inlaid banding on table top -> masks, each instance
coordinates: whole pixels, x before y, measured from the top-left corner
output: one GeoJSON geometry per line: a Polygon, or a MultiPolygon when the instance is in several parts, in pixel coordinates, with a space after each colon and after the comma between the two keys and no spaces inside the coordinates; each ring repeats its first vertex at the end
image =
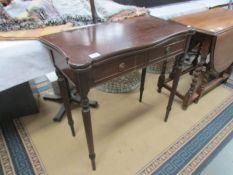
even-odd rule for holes
{"type": "Polygon", "coordinates": [[[187,34],[187,32],[194,32],[185,26],[176,23],[163,20],[154,17],[148,16],[143,16],[130,19],[119,22],[99,24],[76,30],[53,34],[39,38],[43,43],[61,53],[65,57],[69,59],[69,64],[78,67],[82,67],[85,65],[91,64],[93,60],[89,56],[94,53],[98,53],[101,55],[94,59],[95,62],[107,58],[111,55],[117,54],[126,51],[143,49],[157,44],[167,39],[174,37],[174,35],[178,35],[187,34]],[[76,52],[78,51],[79,53],[78,58],[76,52]]]}

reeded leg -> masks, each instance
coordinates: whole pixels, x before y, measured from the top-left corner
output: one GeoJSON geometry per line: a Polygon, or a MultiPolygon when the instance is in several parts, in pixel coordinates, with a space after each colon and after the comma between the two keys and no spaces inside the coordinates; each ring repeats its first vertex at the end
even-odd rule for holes
{"type": "Polygon", "coordinates": [[[92,127],[90,111],[89,102],[88,98],[85,96],[80,98],[83,98],[81,99],[82,111],[83,121],[85,129],[86,138],[89,152],[89,157],[91,161],[93,171],[94,170],[96,170],[95,157],[94,147],[93,136],[92,127]]]}
{"type": "Polygon", "coordinates": [[[59,71],[56,71],[58,78],[58,82],[60,89],[62,99],[64,104],[65,110],[67,115],[68,123],[71,129],[72,135],[75,136],[74,123],[73,119],[72,118],[71,108],[70,99],[70,95],[69,90],[68,83],[67,81],[59,71]]]}
{"type": "Polygon", "coordinates": [[[160,94],[165,81],[165,75],[167,63],[167,61],[166,59],[163,63],[162,68],[161,74],[160,74],[158,82],[158,90],[157,90],[160,94]]]}
{"type": "Polygon", "coordinates": [[[81,100],[82,114],[85,131],[87,144],[89,153],[89,157],[91,161],[93,171],[94,170],[96,170],[96,165],[95,160],[96,154],[95,156],[94,146],[93,135],[91,117],[90,110],[90,106],[88,97],[88,93],[90,89],[90,85],[88,81],[90,68],[85,70],[81,70],[76,74],[77,76],[77,82],[75,83],[76,85],[77,91],[79,92],[81,100]]]}
{"type": "Polygon", "coordinates": [[[142,100],[143,92],[144,92],[144,88],[146,73],[146,68],[144,68],[142,69],[141,80],[140,89],[140,93],[139,102],[143,101],[142,100]]]}
{"type": "Polygon", "coordinates": [[[175,58],[178,59],[178,64],[176,64],[174,74],[174,76],[172,88],[169,98],[168,104],[166,109],[165,122],[167,122],[169,115],[169,114],[171,110],[175,95],[176,89],[177,91],[178,84],[182,70],[183,56],[183,55],[175,58]]]}

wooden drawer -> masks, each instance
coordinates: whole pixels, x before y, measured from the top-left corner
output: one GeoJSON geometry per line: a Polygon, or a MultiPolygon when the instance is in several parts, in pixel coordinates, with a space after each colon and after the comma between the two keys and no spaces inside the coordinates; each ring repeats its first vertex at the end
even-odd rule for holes
{"type": "Polygon", "coordinates": [[[144,53],[140,53],[136,54],[127,55],[121,55],[108,61],[106,61],[102,63],[98,63],[98,66],[93,65],[94,70],[93,71],[93,76],[95,84],[103,82],[113,78],[114,77],[120,76],[120,75],[138,68],[146,65],[146,60],[148,57],[149,56],[144,53]]]}
{"type": "Polygon", "coordinates": [[[186,39],[182,39],[180,40],[171,42],[164,44],[161,46],[156,47],[149,52],[149,62],[159,62],[160,60],[161,59],[165,57],[173,56],[177,54],[179,54],[185,51],[186,39]]]}

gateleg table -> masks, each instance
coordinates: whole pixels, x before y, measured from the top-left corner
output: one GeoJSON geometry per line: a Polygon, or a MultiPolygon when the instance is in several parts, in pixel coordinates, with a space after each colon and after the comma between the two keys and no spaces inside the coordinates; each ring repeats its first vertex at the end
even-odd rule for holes
{"type": "MultiPolygon", "coordinates": [[[[178,17],[172,20],[181,24],[192,26],[196,30],[196,34],[192,36],[190,47],[191,51],[195,46],[197,49],[197,56],[193,62],[193,66],[189,69],[183,71],[182,75],[191,71],[192,75],[193,75],[192,82],[188,91],[183,95],[176,91],[176,95],[183,100],[183,109],[187,109],[188,106],[194,102],[198,102],[200,98],[219,85],[227,80],[230,76],[232,71],[233,61],[233,11],[228,9],[221,8],[217,8],[206,11],[178,17]],[[200,55],[200,60],[197,59],[200,55]]],[[[169,90],[172,89],[165,82],[162,86],[169,90]]],[[[170,81],[168,79],[166,82],[170,81]]]]}

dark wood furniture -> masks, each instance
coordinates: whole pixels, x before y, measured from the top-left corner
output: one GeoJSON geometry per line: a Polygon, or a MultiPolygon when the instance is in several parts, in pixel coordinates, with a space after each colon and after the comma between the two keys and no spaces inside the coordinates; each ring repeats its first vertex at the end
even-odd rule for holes
{"type": "MultiPolygon", "coordinates": [[[[97,23],[98,17],[96,10],[95,3],[95,1],[93,0],[89,0],[90,6],[91,8],[91,12],[93,24],[97,23]]],[[[58,111],[55,115],[53,119],[53,121],[58,122],[60,122],[62,119],[65,113],[65,106],[63,105],[61,105],[60,109],[58,111]]],[[[75,88],[72,92],[71,90],[70,96],[71,102],[73,102],[79,104],[81,103],[81,99],[79,95],[76,91],[75,88]]],[[[48,94],[44,95],[43,99],[46,100],[52,101],[59,102],[63,99],[62,98],[60,95],[51,95],[48,94]]],[[[89,103],[90,106],[94,108],[98,107],[98,103],[99,102],[90,100],[89,103]]]]}
{"type": "MultiPolygon", "coordinates": [[[[144,16],[126,20],[121,22],[99,24],[71,31],[45,36],[40,38],[41,42],[47,46],[51,53],[53,62],[56,69],[64,103],[66,109],[68,120],[73,136],[75,135],[73,121],[70,106],[70,95],[67,80],[68,79],[76,86],[77,90],[81,97],[82,113],[89,153],[93,170],[96,169],[93,137],[88,95],[90,88],[119,76],[123,75],[131,71],[142,68],[144,73],[147,66],[167,59],[174,55],[177,58],[173,86],[173,90],[170,96],[166,114],[166,118],[170,112],[180,75],[183,56],[187,50],[190,39],[193,32],[191,29],[173,22],[169,22],[148,16],[144,16]]],[[[144,89],[141,88],[141,95],[144,89]]]]}
{"type": "Polygon", "coordinates": [[[23,83],[13,87],[0,92],[0,122],[3,120],[10,120],[14,118],[20,117],[37,113],[39,112],[39,110],[37,102],[34,96],[31,88],[29,82],[24,82],[26,83],[23,83]]]}
{"type": "MultiPolygon", "coordinates": [[[[223,82],[226,81],[232,71],[233,55],[233,11],[227,9],[221,8],[211,9],[211,10],[194,14],[178,17],[172,20],[185,25],[191,26],[197,31],[195,35],[193,35],[190,46],[190,50],[197,46],[197,56],[193,62],[193,67],[183,71],[183,74],[191,72],[193,76],[192,82],[188,91],[185,95],[178,92],[175,94],[183,100],[183,109],[187,109],[188,105],[194,102],[197,103],[200,98],[205,94],[223,82]],[[200,60],[197,59],[200,54],[200,60]]],[[[164,87],[169,90],[172,88],[166,83],[171,80],[168,78],[163,84],[159,84],[159,86],[164,87]]],[[[173,77],[171,73],[170,78],[173,77]]]]}

